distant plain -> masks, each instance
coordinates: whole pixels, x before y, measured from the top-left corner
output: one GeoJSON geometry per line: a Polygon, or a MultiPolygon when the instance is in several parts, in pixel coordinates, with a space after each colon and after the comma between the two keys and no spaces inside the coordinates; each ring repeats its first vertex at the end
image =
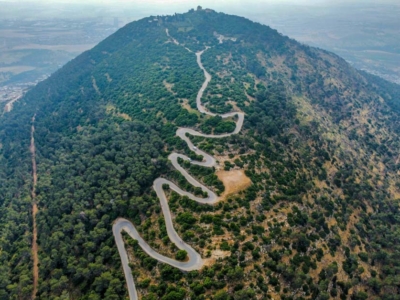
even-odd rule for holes
{"type": "MultiPolygon", "coordinates": [[[[47,76],[84,51],[89,49],[127,23],[152,14],[180,12],[186,11],[190,5],[189,1],[183,4],[175,3],[168,5],[161,3],[156,6],[144,3],[117,5],[69,4],[55,3],[43,5],[30,3],[29,8],[18,3],[0,2],[4,13],[0,17],[0,70],[0,85],[28,82],[39,77],[47,76]]],[[[370,2],[355,3],[343,2],[328,2],[324,4],[304,5],[273,4],[250,0],[245,3],[240,1],[228,5],[224,2],[215,3],[212,8],[234,14],[238,14],[268,25],[282,33],[301,42],[333,52],[344,58],[355,67],[382,77],[393,82],[400,83],[400,17],[400,5],[393,2],[381,2],[377,4],[370,2]]]]}

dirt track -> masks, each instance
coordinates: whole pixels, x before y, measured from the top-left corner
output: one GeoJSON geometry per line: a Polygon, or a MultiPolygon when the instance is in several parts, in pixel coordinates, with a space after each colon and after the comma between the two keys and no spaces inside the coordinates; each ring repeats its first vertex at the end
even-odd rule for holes
{"type": "Polygon", "coordinates": [[[32,117],[31,135],[31,139],[30,150],[32,157],[32,171],[33,181],[31,194],[32,200],[32,208],[33,230],[32,248],[33,264],[33,286],[32,299],[36,298],[39,274],[38,265],[39,262],[38,255],[37,234],[36,215],[38,211],[38,207],[36,201],[36,194],[37,176],[36,153],[34,137],[35,128],[34,125],[36,114],[32,117]]]}

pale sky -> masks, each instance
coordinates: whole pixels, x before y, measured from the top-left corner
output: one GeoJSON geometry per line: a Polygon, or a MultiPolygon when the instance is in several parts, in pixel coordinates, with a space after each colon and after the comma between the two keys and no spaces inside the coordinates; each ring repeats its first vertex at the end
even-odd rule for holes
{"type": "MultiPolygon", "coordinates": [[[[184,4],[190,2],[195,2],[200,4],[207,2],[212,3],[216,3],[216,1],[198,0],[199,1],[185,0],[85,0],[84,2],[81,0],[21,0],[2,0],[1,2],[13,2],[18,3],[29,2],[52,3],[56,2],[67,3],[93,3],[97,4],[110,3],[129,3],[133,4],[137,3],[160,4],[184,4]]],[[[315,3],[334,2],[331,0],[263,0],[261,1],[255,1],[261,3],[272,3],[289,2],[296,3],[300,2],[305,3],[315,3]]],[[[229,4],[233,4],[242,2],[243,3],[249,1],[239,0],[218,0],[219,3],[229,4]]]]}
{"type": "MultiPolygon", "coordinates": [[[[277,4],[281,3],[302,4],[314,5],[317,4],[332,4],[340,2],[373,2],[373,0],[313,0],[244,0],[217,0],[219,1],[211,0],[83,0],[15,0],[0,0],[0,2],[7,2],[22,3],[26,2],[49,3],[54,3],[56,2],[61,3],[100,4],[130,4],[153,5],[182,5],[184,6],[189,5],[193,6],[194,5],[215,5],[219,6],[224,5],[230,5],[245,4],[250,2],[253,4],[277,4]]],[[[386,1],[390,2],[391,0],[386,1]]]]}
{"type": "Polygon", "coordinates": [[[97,16],[100,14],[91,8],[92,5],[99,9],[103,9],[102,12],[107,14],[111,17],[115,16],[122,17],[129,17],[130,21],[150,15],[164,15],[176,13],[183,13],[200,5],[204,8],[209,8],[230,14],[240,15],[257,21],[271,10],[270,9],[284,7],[287,9],[291,8],[295,10],[297,6],[305,6],[327,8],[327,9],[338,4],[351,4],[356,3],[360,5],[367,4],[378,4],[388,3],[399,4],[399,0],[0,0],[4,3],[20,4],[20,6],[13,5],[14,9],[3,15],[8,16],[14,15],[17,16],[31,17],[28,2],[47,5],[48,9],[42,12],[41,18],[45,13],[47,17],[61,17],[53,10],[60,10],[58,5],[72,4],[82,6],[82,9],[75,7],[76,14],[68,16],[72,18],[76,17],[81,18],[92,14],[97,16]]]}
{"type": "Polygon", "coordinates": [[[24,3],[29,2],[33,2],[45,4],[65,3],[76,4],[85,4],[116,5],[118,6],[122,4],[132,6],[138,5],[139,6],[157,6],[164,7],[168,6],[181,7],[196,7],[199,5],[212,8],[221,7],[234,6],[259,5],[264,6],[270,4],[312,5],[333,5],[341,3],[356,3],[360,4],[365,3],[388,3],[399,4],[398,0],[0,0],[0,2],[24,3]]]}
{"type": "Polygon", "coordinates": [[[187,11],[200,5],[204,8],[209,8],[227,13],[238,14],[242,15],[247,10],[259,12],[268,5],[284,4],[313,5],[336,3],[342,1],[370,1],[368,0],[0,0],[0,3],[4,1],[9,3],[20,4],[22,9],[26,7],[26,2],[49,5],[49,14],[50,12],[50,4],[52,9],[58,5],[56,4],[72,4],[85,6],[89,5],[108,6],[120,9],[125,7],[130,9],[129,13],[133,14],[132,10],[136,12],[138,16],[144,16],[148,14],[158,15],[169,14],[177,12],[182,13],[187,11]]]}

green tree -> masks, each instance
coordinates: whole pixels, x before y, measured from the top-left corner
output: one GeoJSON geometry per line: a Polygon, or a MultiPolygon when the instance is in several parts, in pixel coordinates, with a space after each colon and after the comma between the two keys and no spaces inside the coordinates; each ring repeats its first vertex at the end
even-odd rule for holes
{"type": "Polygon", "coordinates": [[[176,253],[175,258],[178,260],[182,261],[186,260],[187,256],[187,251],[185,250],[180,250],[176,253]]]}

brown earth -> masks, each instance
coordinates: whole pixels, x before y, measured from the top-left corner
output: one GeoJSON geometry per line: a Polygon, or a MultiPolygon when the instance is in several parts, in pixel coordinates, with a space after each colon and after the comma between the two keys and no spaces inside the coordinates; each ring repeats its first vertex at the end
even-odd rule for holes
{"type": "Polygon", "coordinates": [[[231,194],[236,193],[245,189],[251,185],[251,180],[245,175],[244,170],[240,170],[222,171],[222,170],[215,173],[218,177],[223,183],[225,187],[224,193],[220,196],[224,197],[231,194]]]}

